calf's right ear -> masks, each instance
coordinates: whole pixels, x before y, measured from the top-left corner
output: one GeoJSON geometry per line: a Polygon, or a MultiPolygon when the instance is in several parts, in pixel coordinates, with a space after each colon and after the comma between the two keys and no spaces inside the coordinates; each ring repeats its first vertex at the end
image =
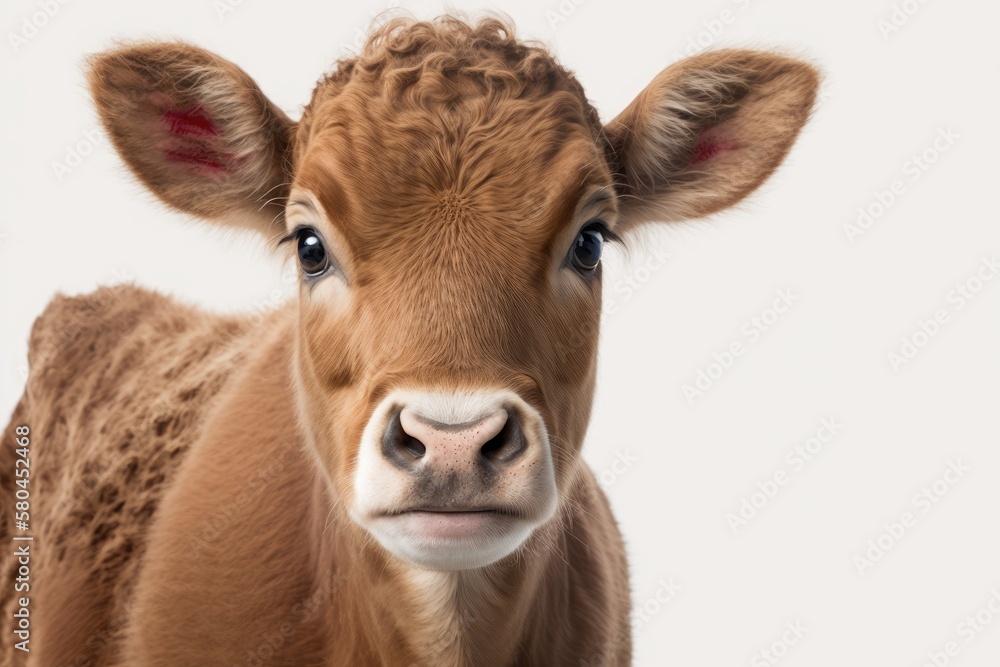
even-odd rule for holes
{"type": "Polygon", "coordinates": [[[184,43],[137,43],[90,57],[88,76],[90,89],[105,130],[128,167],[157,197],[170,206],[196,216],[250,228],[270,236],[283,228],[283,205],[289,191],[292,140],[296,124],[266,98],[254,81],[236,65],[207,51],[184,43]]]}

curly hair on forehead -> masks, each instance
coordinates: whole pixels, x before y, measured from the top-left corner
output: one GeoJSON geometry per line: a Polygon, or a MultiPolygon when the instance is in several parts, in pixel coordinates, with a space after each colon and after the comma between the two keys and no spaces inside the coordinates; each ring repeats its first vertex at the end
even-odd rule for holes
{"type": "Polygon", "coordinates": [[[449,13],[426,22],[407,16],[394,17],[383,21],[371,33],[359,54],[337,61],[333,70],[319,81],[311,101],[304,110],[303,121],[308,123],[311,112],[330,97],[338,95],[351,82],[363,83],[370,91],[405,102],[456,104],[463,98],[486,97],[505,99],[538,99],[558,93],[567,93],[579,101],[588,124],[596,136],[601,128],[599,117],[574,75],[562,67],[541,43],[519,40],[511,22],[495,16],[487,16],[474,21],[449,13]]]}

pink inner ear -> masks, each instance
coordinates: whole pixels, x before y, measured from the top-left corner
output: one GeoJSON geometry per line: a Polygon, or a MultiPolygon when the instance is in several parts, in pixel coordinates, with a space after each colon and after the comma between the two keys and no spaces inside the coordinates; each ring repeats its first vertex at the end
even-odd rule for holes
{"type": "Polygon", "coordinates": [[[218,179],[231,172],[241,160],[235,158],[234,154],[226,151],[220,129],[201,105],[179,108],[167,96],[160,94],[152,94],[149,99],[156,110],[160,113],[159,120],[161,132],[158,147],[167,161],[185,166],[199,176],[218,179]]]}
{"type": "Polygon", "coordinates": [[[164,155],[168,161],[185,164],[193,170],[204,175],[218,176],[229,172],[231,165],[230,160],[234,156],[230,153],[223,153],[200,147],[169,148],[164,146],[164,155]]]}
{"type": "Polygon", "coordinates": [[[192,136],[197,137],[206,135],[217,136],[219,131],[216,125],[208,116],[201,104],[184,110],[171,109],[164,112],[161,119],[172,134],[183,136],[192,136]]]}
{"type": "Polygon", "coordinates": [[[691,161],[692,166],[697,165],[711,159],[720,153],[732,150],[738,147],[736,142],[723,136],[716,128],[709,127],[700,133],[696,144],[692,152],[691,161]]]}

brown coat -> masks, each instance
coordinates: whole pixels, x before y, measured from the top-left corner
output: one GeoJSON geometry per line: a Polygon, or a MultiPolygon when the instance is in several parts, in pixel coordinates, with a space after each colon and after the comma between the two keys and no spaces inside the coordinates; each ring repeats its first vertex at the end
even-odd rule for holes
{"type": "MultiPolygon", "coordinates": [[[[10,544],[15,491],[13,437],[21,424],[31,431],[31,654],[14,649],[11,633],[0,634],[2,664],[51,666],[254,665],[625,665],[631,662],[628,574],[624,547],[606,499],[579,455],[594,395],[601,299],[601,267],[575,263],[580,244],[616,240],[644,223],[702,217],[741,201],[775,170],[808,117],[818,79],[811,66],[780,55],[748,51],[707,52],[668,67],[616,118],[603,125],[576,79],[539,46],[517,41],[512,27],[492,18],[473,23],[444,16],[430,23],[399,19],[377,30],[358,57],[342,61],[320,81],[300,121],[289,120],[237,66],[200,48],[178,43],[134,44],[91,60],[90,88],[110,138],[135,175],[169,206],[216,222],[253,229],[272,241],[287,234],[292,254],[307,233],[332,259],[315,275],[304,264],[299,296],[261,319],[214,315],[127,285],[52,302],[31,331],[29,381],[0,448],[0,542],[10,544]],[[525,439],[540,464],[511,466],[499,483],[518,520],[534,521],[523,540],[483,567],[426,569],[398,556],[367,525],[357,499],[397,493],[404,500],[449,504],[447,485],[419,484],[395,470],[394,487],[374,468],[361,480],[374,411],[392,391],[504,390],[536,418],[525,439]]],[[[17,564],[7,550],[0,557],[0,608],[11,619],[17,564]]]]}

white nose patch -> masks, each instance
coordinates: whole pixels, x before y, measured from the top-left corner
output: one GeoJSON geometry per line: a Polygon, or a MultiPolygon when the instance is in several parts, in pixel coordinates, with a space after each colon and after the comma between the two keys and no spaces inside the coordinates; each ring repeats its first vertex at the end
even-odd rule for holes
{"type": "Polygon", "coordinates": [[[388,394],[375,409],[361,437],[354,479],[354,501],[349,513],[354,521],[371,533],[388,552],[423,568],[453,570],[484,567],[515,551],[540,525],[555,515],[558,499],[548,435],[540,413],[510,390],[455,391],[451,392],[400,390],[388,394]]]}

